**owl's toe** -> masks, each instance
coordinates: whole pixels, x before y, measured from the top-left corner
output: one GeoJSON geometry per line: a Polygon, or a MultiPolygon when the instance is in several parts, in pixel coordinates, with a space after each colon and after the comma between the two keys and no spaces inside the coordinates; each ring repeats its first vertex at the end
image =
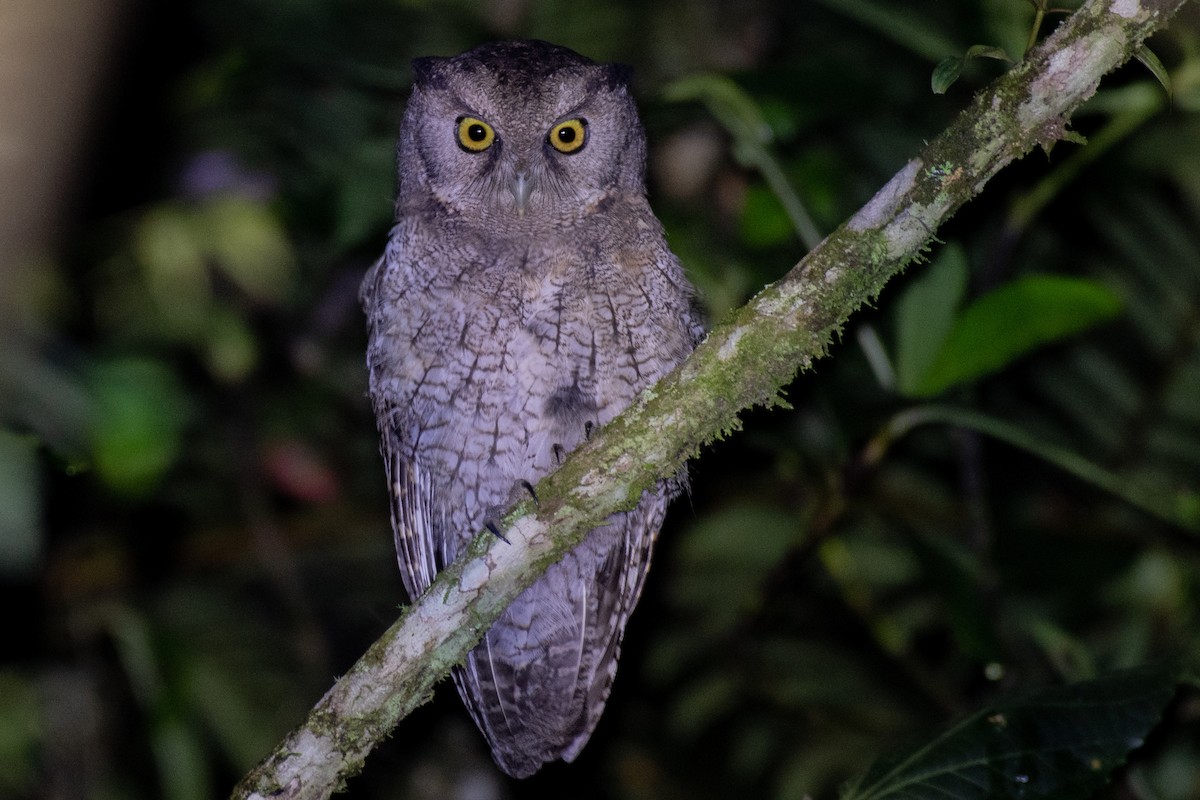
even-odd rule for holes
{"type": "Polygon", "coordinates": [[[483,526],[507,544],[509,540],[503,535],[500,525],[500,521],[507,508],[522,500],[527,496],[531,498],[536,506],[540,501],[533,485],[530,481],[523,479],[518,479],[513,485],[509,493],[506,506],[490,506],[486,509],[483,526]]]}
{"type": "Polygon", "coordinates": [[[489,518],[484,521],[484,527],[499,539],[507,544],[511,544],[508,538],[504,536],[495,519],[489,518]]]}

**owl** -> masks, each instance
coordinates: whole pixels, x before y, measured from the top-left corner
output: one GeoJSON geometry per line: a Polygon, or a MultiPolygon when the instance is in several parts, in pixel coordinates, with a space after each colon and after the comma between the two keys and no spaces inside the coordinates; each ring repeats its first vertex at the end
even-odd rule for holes
{"type": "MultiPolygon", "coordinates": [[[[369,327],[369,381],[389,489],[394,537],[405,589],[415,600],[480,530],[492,528],[510,503],[528,496],[534,483],[689,354],[703,331],[693,291],[647,202],[644,180],[646,144],[623,67],[599,64],[549,42],[527,41],[488,44],[454,57],[424,57],[413,61],[414,86],[400,127],[396,218],[383,256],[366,276],[361,296],[369,327]]],[[[551,759],[574,760],[593,732],[611,690],[625,626],[641,591],[666,506],[682,480],[670,479],[644,493],[635,509],[609,517],[513,602],[453,674],[459,693],[502,770],[515,777],[528,777],[551,759]]]]}

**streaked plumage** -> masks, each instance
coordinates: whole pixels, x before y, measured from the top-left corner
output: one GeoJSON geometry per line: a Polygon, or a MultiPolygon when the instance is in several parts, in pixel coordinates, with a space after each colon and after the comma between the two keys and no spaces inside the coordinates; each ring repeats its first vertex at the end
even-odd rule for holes
{"type": "MultiPolygon", "coordinates": [[[[404,585],[414,599],[476,533],[552,468],[596,426],[602,426],[691,351],[701,331],[691,289],[644,197],[644,136],[621,68],[595,64],[571,51],[541,42],[494,43],[452,58],[417,59],[414,86],[401,129],[396,220],[385,254],[363,282],[363,303],[368,317],[370,385],[392,499],[392,520],[404,585]]],[[[593,732],[611,687],[625,623],[637,600],[674,482],[663,482],[630,512],[613,516],[515,601],[455,673],[455,683],[502,769],[518,778],[530,775],[549,759],[573,760],[593,732]]]]}

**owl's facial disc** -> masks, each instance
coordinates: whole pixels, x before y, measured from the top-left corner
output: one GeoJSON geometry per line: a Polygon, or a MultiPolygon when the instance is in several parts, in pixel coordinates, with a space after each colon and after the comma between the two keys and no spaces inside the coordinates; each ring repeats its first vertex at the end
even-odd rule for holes
{"type": "Polygon", "coordinates": [[[484,107],[481,112],[461,105],[455,118],[454,139],[465,158],[476,163],[480,170],[479,176],[492,186],[494,202],[501,203],[516,213],[519,219],[541,209],[541,204],[550,203],[559,213],[570,205],[561,201],[581,199],[567,163],[585,149],[591,137],[588,119],[582,116],[561,117],[564,103],[560,101],[536,110],[524,109],[525,116],[515,123],[480,101],[473,105],[484,107]],[[512,197],[512,205],[508,206],[506,194],[512,197]]]}

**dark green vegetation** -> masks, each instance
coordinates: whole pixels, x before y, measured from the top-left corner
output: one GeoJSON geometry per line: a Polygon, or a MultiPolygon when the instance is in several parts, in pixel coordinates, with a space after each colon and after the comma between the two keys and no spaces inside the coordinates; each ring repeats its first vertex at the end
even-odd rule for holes
{"type": "MultiPolygon", "coordinates": [[[[388,228],[392,140],[411,55],[455,51],[501,35],[539,36],[636,66],[652,148],[654,202],[716,319],[788,268],[813,236],[846,218],[1005,64],[970,58],[945,96],[929,91],[935,65],[982,42],[1019,58],[1036,12],[1017,0],[898,3],[587,5],[488,6],[212,0],[149,21],[95,160],[89,212],[29,293],[30,326],[5,345],[4,584],[13,634],[0,681],[0,792],[26,796],[217,797],[263,754],[395,615],[400,596],[373,433],[365,402],[356,282],[388,228]]],[[[473,779],[509,796],[624,797],[831,797],[858,775],[848,797],[1090,797],[1122,761],[1109,797],[1192,798],[1200,781],[1196,696],[1173,668],[1119,670],[1191,657],[1196,650],[1200,463],[1200,91],[1195,11],[1151,44],[1173,78],[1171,99],[1144,67],[1120,71],[1074,122],[1090,145],[1060,144],[1015,166],[941,231],[929,264],[911,266],[788,393],[792,410],[759,411],[694,465],[691,498],[674,509],[605,722],[580,760],[514,788],[499,784],[452,692],[408,719],[350,787],[360,797],[438,797],[473,779]]]]}

